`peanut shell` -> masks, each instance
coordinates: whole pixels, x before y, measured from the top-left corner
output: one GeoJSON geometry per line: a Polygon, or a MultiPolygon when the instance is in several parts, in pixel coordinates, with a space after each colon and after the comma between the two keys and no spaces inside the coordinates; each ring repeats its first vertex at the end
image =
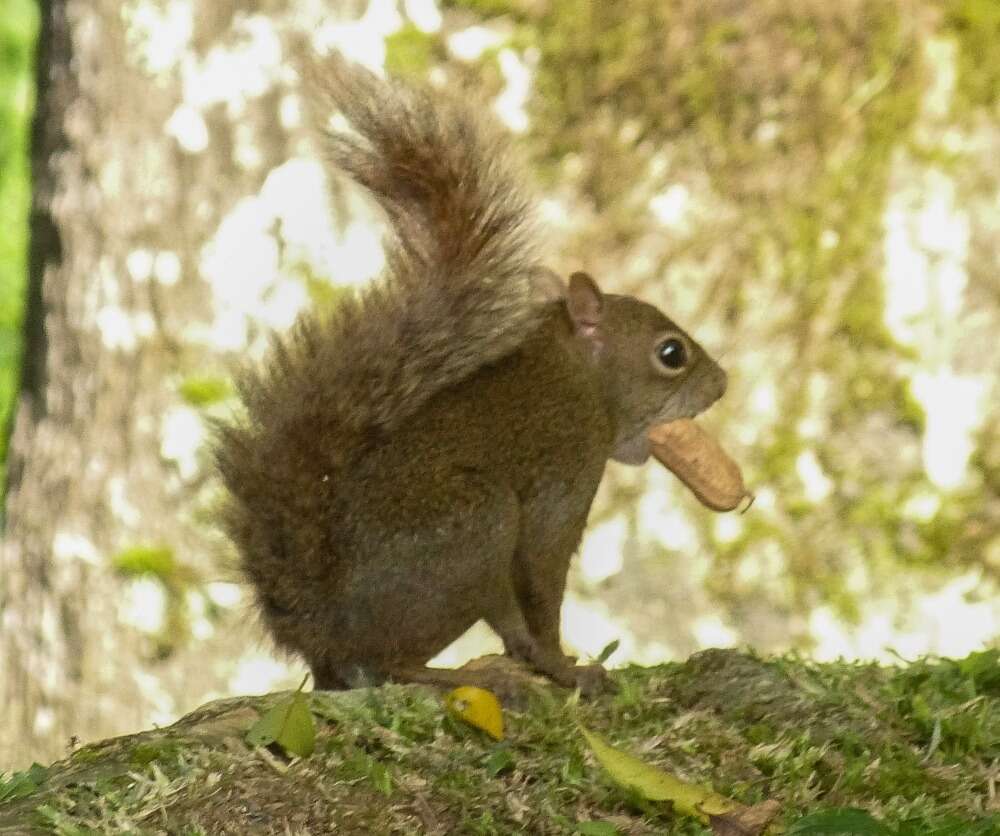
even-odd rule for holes
{"type": "Polygon", "coordinates": [[[712,436],[690,419],[680,419],[652,427],[648,433],[653,455],[688,487],[704,506],[716,511],[729,511],[735,508],[747,497],[752,498],[745,487],[739,467],[725,452],[712,436]]]}

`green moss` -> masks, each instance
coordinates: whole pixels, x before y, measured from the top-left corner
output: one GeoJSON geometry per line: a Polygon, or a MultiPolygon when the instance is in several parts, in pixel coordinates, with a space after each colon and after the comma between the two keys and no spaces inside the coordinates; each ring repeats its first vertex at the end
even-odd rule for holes
{"type": "Polygon", "coordinates": [[[897,711],[911,723],[925,745],[933,745],[946,756],[959,757],[971,752],[1000,752],[1000,718],[991,715],[990,701],[1000,696],[1000,650],[993,649],[974,653],[962,660],[918,661],[906,669],[895,692],[897,711]]]}
{"type": "MultiPolygon", "coordinates": [[[[150,637],[149,655],[153,659],[161,661],[171,656],[190,636],[190,610],[188,598],[191,593],[207,598],[201,589],[199,576],[188,567],[177,561],[174,549],[165,545],[146,544],[129,547],[114,555],[111,560],[116,571],[129,578],[150,578],[156,580],[162,587],[165,597],[164,623],[158,633],[150,637]]],[[[212,607],[206,606],[206,610],[210,612],[212,607]]]]}
{"type": "Polygon", "coordinates": [[[129,757],[129,763],[137,766],[144,767],[156,761],[164,761],[175,757],[181,748],[178,741],[163,740],[152,740],[137,744],[133,749],[129,757]]]}
{"type": "Polygon", "coordinates": [[[99,761],[103,754],[103,747],[100,745],[88,745],[75,750],[70,757],[74,763],[84,764],[93,763],[99,761]]]}
{"type": "Polygon", "coordinates": [[[1000,40],[1000,5],[994,0],[944,0],[940,3],[944,11],[944,27],[957,38],[959,47],[958,69],[959,75],[956,93],[956,105],[960,110],[975,107],[993,108],[1000,99],[1000,56],[996,47],[1000,40]]]}
{"type": "Polygon", "coordinates": [[[386,68],[393,76],[416,78],[424,75],[440,51],[437,47],[439,39],[432,35],[423,32],[412,24],[408,23],[386,39],[386,68]]]}
{"type": "Polygon", "coordinates": [[[905,381],[899,387],[894,398],[894,402],[899,418],[900,424],[908,428],[916,435],[923,435],[926,428],[926,412],[924,408],[914,395],[910,381],[905,381]]]}
{"type": "MultiPolygon", "coordinates": [[[[294,813],[303,832],[416,832],[433,818],[442,833],[573,833],[582,822],[613,822],[621,832],[708,833],[702,825],[616,786],[594,762],[578,730],[579,723],[656,766],[749,804],[771,798],[780,802],[782,824],[792,827],[802,816],[840,808],[860,809],[894,836],[938,833],[947,822],[957,828],[950,836],[997,833],[1000,817],[984,813],[989,770],[1000,753],[1000,659],[996,650],[951,663],[926,660],[898,669],[852,664],[815,665],[793,657],[765,660],[730,651],[710,651],[680,664],[615,672],[619,693],[595,701],[579,701],[567,693],[541,687],[506,708],[507,739],[498,743],[452,719],[434,692],[398,686],[309,695],[312,712],[320,720],[315,754],[280,765],[248,753],[239,742],[246,729],[226,718],[247,717],[244,705],[231,714],[205,712],[203,728],[166,729],[102,744],[106,762],[61,762],[21,802],[26,810],[46,806],[47,829],[95,828],[98,832],[192,832],[195,822],[206,831],[251,832],[264,808],[276,822],[294,813]],[[219,739],[207,730],[224,728],[234,737],[219,739]]],[[[258,714],[283,695],[250,699],[258,714]]],[[[0,826],[8,809],[0,807],[0,826]]]]}
{"type": "Polygon", "coordinates": [[[116,570],[125,575],[133,577],[146,576],[152,576],[164,581],[173,577],[177,570],[177,566],[173,550],[167,546],[153,545],[136,545],[122,550],[112,558],[112,564],[116,570]]]}
{"type": "Polygon", "coordinates": [[[225,377],[204,375],[202,376],[194,375],[186,378],[181,382],[178,390],[182,398],[190,405],[201,408],[207,407],[223,401],[232,396],[233,390],[231,381],[225,377]]]}

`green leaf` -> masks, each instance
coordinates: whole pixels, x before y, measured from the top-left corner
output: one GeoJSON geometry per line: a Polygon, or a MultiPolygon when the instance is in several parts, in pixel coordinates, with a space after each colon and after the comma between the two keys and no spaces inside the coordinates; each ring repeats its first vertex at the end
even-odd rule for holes
{"type": "Polygon", "coordinates": [[[786,836],[800,836],[804,834],[828,836],[893,836],[892,832],[863,809],[842,808],[824,811],[808,815],[792,824],[786,832],[786,836]]]}
{"type": "Polygon", "coordinates": [[[645,763],[631,755],[613,747],[601,737],[581,726],[580,730],[603,767],[617,783],[650,801],[671,801],[678,813],[694,817],[707,823],[709,815],[719,815],[729,813],[741,807],[738,803],[705,788],[684,781],[669,773],[645,763]]]}
{"type": "Polygon", "coordinates": [[[0,802],[10,801],[28,796],[40,787],[48,779],[49,769],[35,762],[28,770],[15,773],[5,780],[0,773],[0,802]]]}
{"type": "Polygon", "coordinates": [[[392,795],[392,781],[391,776],[386,766],[376,759],[372,758],[369,765],[369,777],[375,789],[386,796],[392,795]]]}
{"type": "Polygon", "coordinates": [[[597,664],[603,665],[620,646],[620,640],[616,639],[606,645],[597,656],[596,660],[597,664]]]}
{"type": "Polygon", "coordinates": [[[386,68],[394,75],[403,75],[418,76],[430,67],[434,58],[434,38],[421,31],[410,22],[386,39],[386,68]]]}
{"type": "Polygon", "coordinates": [[[988,650],[975,652],[958,662],[959,668],[964,675],[972,679],[978,692],[983,693],[1000,690],[1000,649],[994,648],[988,650]]]}
{"type": "Polygon", "coordinates": [[[306,695],[300,690],[287,698],[282,700],[269,710],[251,727],[246,736],[247,742],[253,746],[268,746],[273,743],[278,745],[287,753],[301,757],[307,757],[313,752],[315,745],[315,726],[308,704],[306,695]]]}
{"type": "Polygon", "coordinates": [[[504,746],[496,749],[487,759],[485,763],[486,771],[493,777],[511,769],[514,765],[515,761],[509,749],[504,746]]]}

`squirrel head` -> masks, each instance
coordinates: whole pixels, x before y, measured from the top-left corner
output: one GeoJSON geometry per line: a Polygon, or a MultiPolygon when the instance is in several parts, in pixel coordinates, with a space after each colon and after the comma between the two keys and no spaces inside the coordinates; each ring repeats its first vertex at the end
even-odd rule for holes
{"type": "Polygon", "coordinates": [[[639,465],[651,455],[647,432],[652,426],[681,418],[691,418],[705,410],[725,393],[727,375],[693,338],[655,307],[630,296],[603,294],[593,279],[585,273],[578,272],[571,275],[565,298],[566,309],[576,336],[598,373],[609,407],[615,431],[612,458],[621,463],[639,465]]]}

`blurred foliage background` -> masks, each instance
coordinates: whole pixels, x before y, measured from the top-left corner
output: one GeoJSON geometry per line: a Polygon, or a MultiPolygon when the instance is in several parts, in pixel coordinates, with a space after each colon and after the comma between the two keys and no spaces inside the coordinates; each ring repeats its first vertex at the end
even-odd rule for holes
{"type": "MultiPolygon", "coordinates": [[[[37,21],[37,7],[29,0],[6,0],[0,20],[0,427],[6,425],[16,386],[19,355],[19,332],[26,267],[27,221],[30,198],[27,155],[30,114],[32,106],[31,62],[37,21]]],[[[0,432],[0,474],[5,459],[6,433],[0,432]]]]}
{"type": "MultiPolygon", "coordinates": [[[[383,64],[392,74],[463,86],[490,100],[531,157],[559,270],[588,269],[610,290],[634,292],[662,306],[722,359],[732,378],[729,394],[705,419],[741,462],[759,498],[746,516],[708,514],[664,472],[610,467],[571,586],[566,633],[576,650],[596,654],[609,639],[627,635],[615,660],[677,657],[707,645],[749,643],[766,650],[799,647],[823,657],[967,652],[995,640],[1000,629],[1000,419],[998,415],[1000,288],[1000,5],[994,0],[634,0],[451,0],[439,4],[371,2],[365,20],[389,17],[383,64]]],[[[8,0],[0,27],[0,410],[8,407],[15,378],[28,194],[25,145],[30,104],[29,55],[36,14],[29,0],[8,0]]],[[[336,304],[325,275],[291,260],[281,268],[303,281],[310,297],[336,304]]],[[[215,377],[189,381],[188,403],[215,403],[231,389],[215,377]]],[[[356,206],[334,202],[343,227],[356,206]]],[[[162,636],[189,636],[174,623],[162,636]]]]}
{"type": "MultiPolygon", "coordinates": [[[[675,633],[669,647],[684,652],[713,641],[805,647],[823,656],[965,651],[997,634],[996,590],[1000,569],[1000,426],[997,414],[998,261],[996,148],[1000,58],[1000,5],[988,0],[945,2],[770,0],[747,2],[680,0],[598,4],[577,0],[510,2],[470,0],[445,5],[485,19],[504,34],[470,63],[474,83],[510,87],[517,55],[534,77],[524,125],[548,193],[566,200],[565,265],[584,264],[604,280],[654,299],[722,354],[734,385],[710,421],[738,451],[760,496],[745,518],[662,514],[668,505],[695,506],[675,485],[666,485],[670,504],[639,503],[630,523],[600,545],[626,554],[629,563],[672,567],[637,572],[638,585],[596,566],[596,582],[587,583],[588,545],[577,590],[610,594],[644,640],[654,643],[670,619],[670,593],[685,572],[699,579],[675,601],[682,609],[699,600],[711,614],[675,633]],[[666,604],[649,602],[650,589],[666,590],[666,604]]],[[[389,67],[421,76],[455,50],[457,42],[409,25],[390,39],[389,67]]],[[[614,471],[601,513],[611,518],[660,483],[660,473],[614,471]]]]}

